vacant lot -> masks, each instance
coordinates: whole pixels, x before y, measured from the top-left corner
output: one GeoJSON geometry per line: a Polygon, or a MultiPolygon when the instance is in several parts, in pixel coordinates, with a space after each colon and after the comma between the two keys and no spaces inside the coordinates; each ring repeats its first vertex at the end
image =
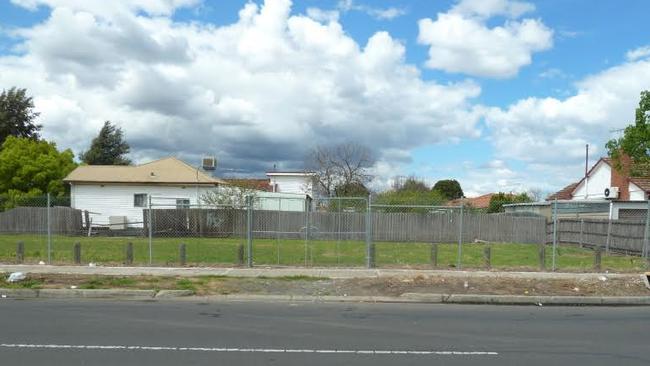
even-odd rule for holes
{"type": "MultiPolygon", "coordinates": [[[[341,241],[265,239],[254,239],[253,255],[255,265],[306,266],[338,266],[345,267],[364,266],[366,262],[366,244],[361,241],[341,241]]],[[[238,246],[246,247],[246,239],[234,238],[154,238],[152,248],[153,265],[173,266],[179,264],[179,244],[186,244],[187,265],[200,266],[238,265],[238,246]]],[[[53,236],[52,241],[52,260],[54,264],[73,263],[73,243],[80,242],[82,249],[82,263],[95,263],[105,265],[121,265],[125,263],[125,248],[128,241],[134,244],[134,265],[147,265],[149,261],[149,246],[147,238],[139,237],[126,238],[53,236]]],[[[431,268],[431,243],[397,243],[377,242],[376,247],[376,265],[382,267],[431,268]]],[[[535,270],[539,268],[538,246],[529,244],[490,243],[492,268],[504,270],[535,270]]],[[[19,241],[24,242],[26,263],[34,263],[47,260],[47,239],[45,235],[1,235],[0,240],[0,261],[7,263],[16,262],[16,246],[19,241]]],[[[593,269],[594,251],[573,246],[559,246],[556,255],[557,268],[567,271],[584,271],[593,269]]],[[[644,270],[645,262],[641,257],[612,254],[608,256],[603,254],[602,270],[626,272],[644,270]]],[[[483,256],[486,244],[463,244],[462,261],[463,268],[485,268],[483,256]]],[[[458,244],[438,244],[438,267],[448,269],[457,266],[458,244]]],[[[546,267],[550,270],[552,261],[552,248],[547,246],[546,267]]]]}

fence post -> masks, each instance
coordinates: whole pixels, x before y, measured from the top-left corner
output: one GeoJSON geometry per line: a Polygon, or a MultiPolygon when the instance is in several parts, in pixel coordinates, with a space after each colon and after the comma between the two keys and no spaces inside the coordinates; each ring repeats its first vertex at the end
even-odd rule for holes
{"type": "Polygon", "coordinates": [[[248,251],[247,262],[247,267],[253,267],[253,235],[252,231],[253,225],[253,198],[250,194],[246,196],[247,212],[247,231],[246,235],[247,239],[247,247],[248,251]]]}
{"type": "Polygon", "coordinates": [[[539,261],[539,265],[540,271],[545,271],[546,269],[545,260],[546,262],[545,253],[546,243],[540,243],[538,249],[539,261]]]}
{"type": "Polygon", "coordinates": [[[47,246],[48,264],[51,264],[51,208],[50,210],[51,202],[51,197],[49,191],[47,194],[47,206],[46,210],[47,222],[47,246]]]}
{"type": "Polygon", "coordinates": [[[558,224],[557,211],[557,199],[558,198],[554,199],[553,212],[553,246],[552,251],[553,249],[552,256],[552,271],[554,272],[556,269],[556,262],[557,240],[557,228],[558,224]]]}
{"type": "Polygon", "coordinates": [[[491,268],[491,247],[488,245],[484,247],[484,254],[483,252],[485,266],[489,271],[491,268]]]}
{"type": "Polygon", "coordinates": [[[16,260],[18,264],[23,263],[24,259],[24,242],[22,241],[18,241],[17,245],[16,254],[16,260]]]}
{"type": "Polygon", "coordinates": [[[237,257],[237,263],[239,266],[243,266],[244,264],[245,249],[243,244],[239,244],[238,246],[237,257]]]}
{"type": "Polygon", "coordinates": [[[186,245],[185,243],[181,243],[179,246],[179,261],[181,266],[185,266],[187,261],[186,249],[186,245]]]}
{"type": "Polygon", "coordinates": [[[307,195],[305,202],[305,254],[304,252],[305,258],[305,266],[310,266],[310,256],[311,252],[309,246],[309,242],[311,227],[311,211],[312,203],[311,198],[307,195]]]}
{"type": "Polygon", "coordinates": [[[601,261],[602,257],[601,252],[602,254],[601,247],[599,246],[597,246],[594,251],[594,269],[596,272],[600,272],[601,270],[601,261]]]}
{"type": "Polygon", "coordinates": [[[458,248],[457,269],[462,269],[462,244],[463,222],[463,209],[464,203],[461,198],[461,202],[459,218],[459,227],[458,248]]]}
{"type": "Polygon", "coordinates": [[[132,265],[133,261],[133,244],[132,242],[128,242],[126,246],[126,259],[125,263],[128,265],[132,265]]]}
{"type": "Polygon", "coordinates": [[[371,195],[368,195],[367,201],[366,222],[366,234],[367,264],[367,268],[373,268],[376,266],[375,255],[375,247],[372,241],[372,206],[371,195]]]}
{"type": "Polygon", "coordinates": [[[436,243],[432,243],[431,246],[430,260],[431,262],[432,267],[436,268],[438,265],[438,246],[436,243]]]}
{"type": "Polygon", "coordinates": [[[74,263],[77,264],[81,264],[81,246],[80,242],[75,242],[73,247],[73,251],[74,263]]]}
{"type": "Polygon", "coordinates": [[[152,210],[152,203],[151,196],[150,194],[146,197],[148,197],[148,239],[149,261],[149,265],[152,265],[153,261],[152,244],[153,228],[153,224],[152,217],[153,219],[152,210]]]}
{"type": "Polygon", "coordinates": [[[611,234],[611,229],[612,223],[611,216],[608,220],[607,233],[605,251],[606,255],[610,254],[609,253],[610,242],[611,234]]]}
{"type": "Polygon", "coordinates": [[[579,247],[582,248],[583,248],[583,241],[584,223],[584,219],[581,219],[580,224],[579,244],[579,247]]]}
{"type": "Polygon", "coordinates": [[[648,258],[648,248],[650,233],[650,200],[648,200],[648,205],[646,211],[646,218],[644,234],[642,250],[641,254],[642,258],[648,258]]]}

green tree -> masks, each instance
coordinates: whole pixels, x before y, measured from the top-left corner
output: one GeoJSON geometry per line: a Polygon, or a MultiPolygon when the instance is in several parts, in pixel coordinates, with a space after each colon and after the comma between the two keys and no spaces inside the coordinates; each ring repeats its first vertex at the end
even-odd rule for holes
{"type": "Polygon", "coordinates": [[[359,182],[352,182],[348,183],[344,183],[340,185],[335,188],[335,195],[338,197],[367,197],[369,193],[370,193],[368,189],[363,183],[359,182]]]}
{"type": "Polygon", "coordinates": [[[622,168],[622,159],[625,154],[632,159],[631,172],[635,175],[644,175],[648,174],[650,165],[650,91],[641,91],[639,105],[635,112],[635,119],[634,123],[626,127],[622,137],[608,141],[606,145],[609,155],[614,161],[617,168],[622,168]]]}
{"type": "Polygon", "coordinates": [[[0,152],[0,195],[5,202],[4,207],[12,207],[23,199],[40,196],[48,192],[55,196],[63,196],[66,192],[66,188],[62,180],[76,167],[73,158],[73,154],[69,149],[62,152],[58,151],[55,144],[50,142],[9,136],[2,145],[0,152]]]}
{"type": "Polygon", "coordinates": [[[25,137],[35,139],[39,137],[38,133],[42,126],[34,123],[40,113],[34,112],[34,106],[32,97],[27,96],[26,89],[20,89],[13,87],[8,90],[3,90],[0,94],[0,145],[4,143],[8,136],[25,137]]]}
{"type": "Polygon", "coordinates": [[[457,199],[464,196],[461,186],[459,182],[455,180],[451,180],[447,179],[448,180],[440,180],[433,186],[432,190],[440,192],[441,194],[449,200],[457,199]]]}
{"type": "Polygon", "coordinates": [[[131,161],[124,156],[130,152],[130,145],[125,141],[121,128],[115,126],[109,121],[106,120],[97,137],[93,139],[89,150],[81,154],[80,158],[85,163],[89,165],[130,165],[131,161]]]}
{"type": "Polygon", "coordinates": [[[393,189],[397,191],[406,192],[419,192],[423,193],[424,192],[429,191],[429,188],[424,181],[418,179],[414,177],[409,177],[405,180],[396,180],[395,184],[393,185],[393,189]]]}
{"type": "MultiPolygon", "coordinates": [[[[429,189],[425,183],[413,177],[410,177],[403,181],[396,181],[393,185],[392,189],[378,194],[374,200],[375,203],[383,205],[426,206],[439,205],[444,204],[446,198],[438,192],[429,189]]],[[[426,212],[426,209],[415,207],[393,207],[385,208],[386,212],[426,212]]]]}
{"type": "Polygon", "coordinates": [[[506,204],[519,203],[525,203],[534,201],[529,197],[527,193],[523,193],[517,194],[500,192],[493,195],[490,200],[489,205],[487,212],[492,213],[504,212],[504,207],[502,206],[506,204]]]}

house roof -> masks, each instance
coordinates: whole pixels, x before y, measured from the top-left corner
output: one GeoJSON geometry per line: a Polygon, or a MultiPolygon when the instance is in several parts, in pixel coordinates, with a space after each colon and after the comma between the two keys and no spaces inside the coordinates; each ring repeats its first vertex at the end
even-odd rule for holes
{"type": "Polygon", "coordinates": [[[68,175],[63,182],[72,183],[126,183],[149,184],[166,184],[211,185],[226,184],[223,180],[211,177],[200,170],[174,157],[169,157],[139,165],[127,166],[89,165],[79,166],[68,175]]]}
{"type": "Polygon", "coordinates": [[[573,197],[572,194],[576,187],[578,186],[580,182],[575,182],[568,185],[559,191],[554,193],[555,194],[549,195],[546,199],[547,201],[556,200],[569,200],[573,197]]]}
{"type": "Polygon", "coordinates": [[[242,187],[252,189],[263,191],[271,191],[272,189],[270,182],[268,178],[224,178],[225,182],[234,186],[242,187]]]}
{"type": "Polygon", "coordinates": [[[461,202],[469,205],[474,208],[488,208],[491,199],[494,193],[489,193],[476,197],[460,199],[455,199],[449,202],[450,205],[460,205],[461,202]]]}
{"type": "Polygon", "coordinates": [[[314,172],[306,171],[272,171],[270,172],[266,172],[267,177],[268,176],[312,176],[316,174],[314,172]]]}

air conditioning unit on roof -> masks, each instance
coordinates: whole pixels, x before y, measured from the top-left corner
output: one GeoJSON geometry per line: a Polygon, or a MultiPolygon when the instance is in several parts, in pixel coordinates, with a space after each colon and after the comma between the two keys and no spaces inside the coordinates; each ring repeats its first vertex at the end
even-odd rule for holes
{"type": "Polygon", "coordinates": [[[214,157],[204,157],[202,160],[202,166],[203,170],[208,171],[213,171],[216,169],[217,163],[217,159],[214,157]]]}
{"type": "Polygon", "coordinates": [[[619,187],[606,187],[604,191],[604,195],[606,199],[617,199],[619,196],[619,187]]]}

